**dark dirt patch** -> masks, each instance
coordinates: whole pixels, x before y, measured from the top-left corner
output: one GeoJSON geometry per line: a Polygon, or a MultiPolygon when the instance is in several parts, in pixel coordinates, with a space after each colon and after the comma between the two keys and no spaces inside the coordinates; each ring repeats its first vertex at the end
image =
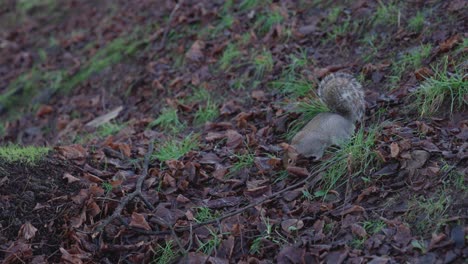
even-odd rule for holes
{"type": "Polygon", "coordinates": [[[66,227],[70,218],[79,213],[79,208],[71,199],[80,189],[80,182],[68,183],[64,177],[64,173],[73,173],[67,165],[59,160],[50,159],[33,166],[25,164],[15,164],[2,162],[0,166],[0,178],[2,183],[0,187],[0,242],[1,246],[0,255],[1,260],[10,255],[9,249],[15,241],[21,241],[25,238],[19,233],[20,229],[28,223],[38,230],[29,242],[32,246],[32,255],[37,256],[43,256],[50,261],[56,261],[60,259],[59,248],[64,246],[63,242],[67,236],[66,227]]]}

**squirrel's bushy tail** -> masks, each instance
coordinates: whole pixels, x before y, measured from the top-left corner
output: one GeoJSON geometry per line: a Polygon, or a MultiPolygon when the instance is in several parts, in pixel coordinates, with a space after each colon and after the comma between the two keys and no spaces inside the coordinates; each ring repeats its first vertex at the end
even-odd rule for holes
{"type": "Polygon", "coordinates": [[[347,118],[352,121],[361,121],[364,115],[365,107],[364,92],[362,86],[352,75],[341,72],[334,73],[327,76],[319,83],[318,93],[319,97],[330,110],[347,118]]]}

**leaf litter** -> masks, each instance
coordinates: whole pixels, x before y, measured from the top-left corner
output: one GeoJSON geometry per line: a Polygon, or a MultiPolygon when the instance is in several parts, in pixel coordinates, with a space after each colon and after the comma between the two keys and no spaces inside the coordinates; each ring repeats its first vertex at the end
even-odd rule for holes
{"type": "MultiPolygon", "coordinates": [[[[463,23],[463,1],[433,1],[429,4],[358,1],[350,6],[336,0],[333,4],[271,1],[201,1],[101,1],[96,6],[82,1],[62,0],[33,4],[29,7],[8,0],[0,9],[0,20],[4,26],[0,34],[0,81],[1,143],[54,146],[54,151],[35,165],[0,160],[0,258],[3,263],[172,263],[239,263],[262,262],[293,263],[407,263],[429,262],[460,263],[468,257],[466,244],[467,154],[467,95],[462,93],[462,107],[451,111],[450,102],[444,102],[434,116],[422,116],[413,103],[413,92],[444,68],[446,76],[466,73],[466,27],[463,23]],[[312,100],[309,94],[289,88],[286,94],[273,85],[302,75],[314,90],[317,81],[328,73],[342,70],[354,73],[366,88],[367,113],[363,128],[381,125],[371,150],[379,160],[374,167],[356,171],[349,156],[336,184],[329,190],[325,182],[334,167],[320,167],[308,160],[286,168],[282,161],[288,124],[299,117],[287,104],[312,100]],[[410,18],[420,11],[426,15],[421,32],[405,27],[410,18]],[[430,46],[429,56],[416,55],[422,42],[430,46]],[[401,20],[393,21],[384,12],[399,14],[401,20]],[[175,114],[164,119],[162,115],[168,108],[175,114]],[[415,60],[422,57],[420,66],[405,62],[415,60]],[[198,124],[204,114],[210,117],[204,124],[198,124]],[[213,105],[217,115],[208,112],[213,105]]],[[[333,158],[335,152],[330,152],[323,159],[333,158]]],[[[460,83],[466,85],[466,75],[460,83]]]]}

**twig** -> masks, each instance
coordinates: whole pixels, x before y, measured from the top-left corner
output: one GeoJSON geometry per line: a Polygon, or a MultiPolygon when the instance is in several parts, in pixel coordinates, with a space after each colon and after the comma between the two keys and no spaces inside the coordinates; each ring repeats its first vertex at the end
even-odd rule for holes
{"type": "Polygon", "coordinates": [[[183,2],[183,0],[181,0],[178,4],[177,2],[170,14],[168,21],[164,30],[163,36],[160,44],[158,48],[157,47],[157,51],[161,50],[165,45],[169,31],[170,26],[173,20],[173,18],[176,12],[179,8],[180,6],[183,2]]]}
{"type": "Polygon", "coordinates": [[[110,223],[114,220],[121,217],[121,213],[125,206],[136,197],[138,197],[148,206],[150,210],[154,210],[154,208],[147,200],[142,194],[142,189],[143,183],[148,173],[148,169],[151,155],[154,149],[154,140],[151,140],[148,148],[148,152],[146,153],[143,167],[142,172],[137,181],[136,186],[134,191],[122,199],[112,215],[108,217],[97,227],[92,235],[92,239],[96,238],[99,233],[110,223]]]}

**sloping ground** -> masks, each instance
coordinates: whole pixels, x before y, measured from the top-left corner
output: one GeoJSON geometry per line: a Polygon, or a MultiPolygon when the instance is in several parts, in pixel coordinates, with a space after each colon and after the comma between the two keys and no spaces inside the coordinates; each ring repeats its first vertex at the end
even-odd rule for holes
{"type": "Polygon", "coordinates": [[[172,262],[207,263],[462,263],[467,257],[467,156],[468,122],[466,14],[468,10],[466,1],[333,1],[182,1],[178,4],[168,1],[50,1],[3,1],[0,7],[0,102],[2,143],[54,146],[54,153],[36,166],[3,162],[0,168],[0,259],[5,263],[168,263],[172,262]],[[336,70],[353,73],[366,89],[367,110],[366,119],[350,145],[328,153],[318,164],[307,160],[286,169],[281,161],[284,143],[314,110],[314,91],[319,79],[336,70]]]}

